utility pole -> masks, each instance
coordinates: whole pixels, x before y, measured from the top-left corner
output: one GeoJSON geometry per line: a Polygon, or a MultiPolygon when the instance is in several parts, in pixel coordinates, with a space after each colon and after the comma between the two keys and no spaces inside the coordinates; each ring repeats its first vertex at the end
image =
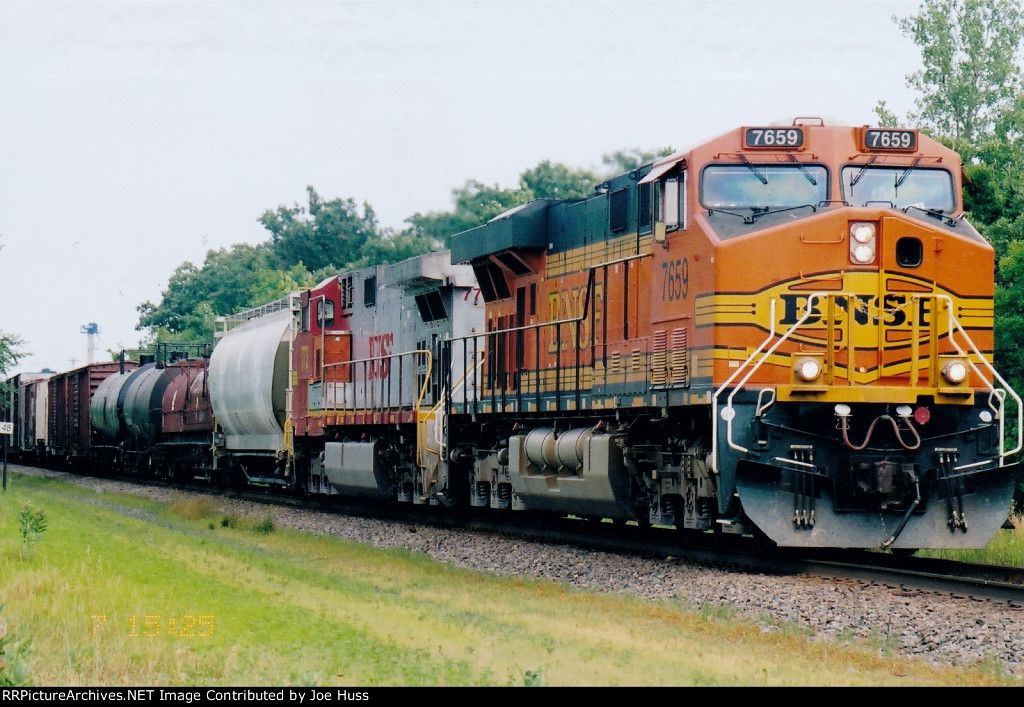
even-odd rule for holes
{"type": "Polygon", "coordinates": [[[92,364],[94,361],[94,343],[95,335],[99,333],[99,328],[97,323],[90,323],[86,325],[83,325],[80,329],[81,332],[87,334],[87,364],[92,364]]]}
{"type": "Polygon", "coordinates": [[[10,391],[10,398],[7,415],[11,421],[0,423],[0,435],[3,439],[2,483],[2,492],[5,493],[7,488],[8,472],[7,456],[11,438],[14,433],[14,427],[13,423],[14,415],[14,396],[15,390],[13,384],[10,391]]]}

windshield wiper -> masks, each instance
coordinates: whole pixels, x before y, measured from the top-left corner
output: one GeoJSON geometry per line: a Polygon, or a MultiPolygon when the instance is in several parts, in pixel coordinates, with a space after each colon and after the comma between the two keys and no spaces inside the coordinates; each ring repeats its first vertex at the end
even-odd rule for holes
{"type": "Polygon", "coordinates": [[[754,224],[761,217],[771,214],[775,214],[796,209],[809,208],[816,212],[817,208],[812,204],[799,205],[776,209],[774,210],[767,206],[749,206],[753,214],[748,215],[718,208],[708,208],[708,214],[721,213],[730,215],[742,218],[745,224],[754,224]]]}
{"type": "Polygon", "coordinates": [[[809,172],[803,164],[796,159],[795,155],[789,154],[791,159],[798,167],[803,174],[812,185],[817,186],[818,183],[814,176],[809,172]]]}
{"type": "Polygon", "coordinates": [[[771,214],[775,214],[797,209],[810,208],[816,213],[817,207],[812,204],[803,204],[773,210],[767,207],[760,208],[752,207],[754,213],[750,218],[749,222],[754,223],[759,218],[771,214]]]}
{"type": "Polygon", "coordinates": [[[746,157],[745,155],[741,155],[742,158],[745,165],[758,179],[763,185],[767,185],[768,181],[767,177],[762,174],[746,157]]]}
{"type": "Polygon", "coordinates": [[[956,220],[950,217],[945,216],[944,210],[918,206],[911,204],[902,209],[905,214],[911,209],[919,210],[943,222],[947,225],[954,227],[956,226],[956,220]]]}
{"type": "Polygon", "coordinates": [[[897,189],[901,186],[915,168],[919,161],[920,161],[921,157],[916,157],[912,165],[906,168],[903,172],[897,179],[894,185],[894,188],[897,189]]]}
{"type": "Polygon", "coordinates": [[[864,174],[867,168],[875,161],[876,157],[873,155],[865,165],[861,167],[858,173],[852,178],[850,185],[851,188],[857,184],[864,174]]]}

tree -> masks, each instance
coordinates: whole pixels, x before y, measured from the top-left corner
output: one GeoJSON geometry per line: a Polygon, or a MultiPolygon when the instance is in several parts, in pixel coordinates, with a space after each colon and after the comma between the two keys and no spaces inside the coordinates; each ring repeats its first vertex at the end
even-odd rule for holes
{"type": "Polygon", "coordinates": [[[26,354],[20,347],[24,345],[24,341],[18,336],[0,332],[0,378],[4,378],[9,370],[26,354]]]}
{"type": "Polygon", "coordinates": [[[430,212],[426,214],[417,213],[405,220],[411,225],[406,237],[417,239],[429,244],[432,250],[448,248],[451,235],[477,226],[515,206],[526,203],[533,198],[532,192],[525,188],[513,189],[503,189],[496,185],[492,187],[475,180],[468,180],[463,186],[453,190],[454,210],[446,212],[430,212]]]}
{"type": "Polygon", "coordinates": [[[209,250],[201,268],[190,262],[181,263],[173,273],[159,303],[146,302],[138,306],[139,322],[136,329],[150,331],[152,342],[212,342],[216,317],[234,313],[278,299],[291,292],[310,287],[327,276],[373,264],[393,262],[427,251],[433,243],[416,234],[394,234],[378,228],[376,216],[369,204],[364,204],[361,212],[352,199],[323,200],[311,185],[307,188],[308,206],[280,206],[275,210],[267,210],[259,219],[272,235],[269,241],[259,245],[237,244],[228,249],[209,250]]]}
{"type": "Polygon", "coordinates": [[[533,168],[525,171],[520,176],[520,188],[529,194],[531,199],[571,199],[584,198],[593,194],[595,188],[603,179],[596,174],[586,170],[576,170],[559,163],[554,164],[546,160],[533,168]]]}
{"type": "Polygon", "coordinates": [[[212,342],[215,317],[230,314],[277,299],[292,291],[316,284],[312,276],[301,263],[285,270],[277,268],[269,246],[238,244],[229,249],[209,250],[201,268],[190,262],[181,263],[172,275],[158,305],[147,301],[137,307],[140,317],[137,330],[150,329],[156,341],[191,342],[212,342]]]}
{"type": "MultiPolygon", "coordinates": [[[[959,150],[973,147],[993,135],[997,124],[1013,105],[1020,91],[1021,73],[1015,62],[1015,55],[1024,31],[1024,21],[1018,0],[925,0],[917,14],[896,20],[901,30],[921,48],[923,69],[906,76],[908,85],[921,93],[915,102],[916,110],[908,115],[909,124],[920,125],[949,140],[959,150]]],[[[892,124],[895,118],[882,100],[875,109],[883,124],[892,124]]]]}
{"type": "Polygon", "coordinates": [[[24,346],[24,341],[19,337],[15,335],[6,334],[0,331],[0,395],[7,393],[7,387],[4,381],[8,373],[26,353],[20,347],[24,346]]]}
{"type": "Polygon", "coordinates": [[[362,214],[353,199],[334,199],[324,202],[313,186],[307,186],[308,207],[297,205],[290,207],[281,205],[275,210],[268,210],[258,219],[271,234],[270,248],[276,266],[287,269],[301,263],[310,271],[330,266],[343,270],[357,266],[365,260],[364,246],[382,238],[375,213],[368,203],[363,203],[362,214]]]}
{"type": "Polygon", "coordinates": [[[633,148],[626,150],[621,150],[604,155],[602,162],[611,171],[613,175],[626,173],[674,152],[670,145],[662,148],[653,150],[642,150],[638,148],[633,148]]]}
{"type": "Polygon", "coordinates": [[[9,393],[9,386],[5,381],[7,374],[26,353],[20,348],[25,343],[20,337],[0,332],[0,406],[1,408],[9,393]]]}

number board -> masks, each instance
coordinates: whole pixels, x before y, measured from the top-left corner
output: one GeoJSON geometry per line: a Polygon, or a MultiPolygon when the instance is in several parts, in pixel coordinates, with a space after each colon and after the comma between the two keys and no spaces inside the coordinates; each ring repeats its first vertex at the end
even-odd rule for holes
{"type": "Polygon", "coordinates": [[[888,150],[913,151],[917,149],[917,130],[872,129],[868,129],[863,132],[864,149],[868,151],[884,151],[888,150]]]}
{"type": "Polygon", "coordinates": [[[12,422],[0,422],[0,434],[5,435],[13,435],[14,431],[14,426],[12,422]]]}
{"type": "Polygon", "coordinates": [[[802,147],[804,142],[804,131],[798,127],[751,127],[744,129],[744,148],[794,149],[802,147]]]}

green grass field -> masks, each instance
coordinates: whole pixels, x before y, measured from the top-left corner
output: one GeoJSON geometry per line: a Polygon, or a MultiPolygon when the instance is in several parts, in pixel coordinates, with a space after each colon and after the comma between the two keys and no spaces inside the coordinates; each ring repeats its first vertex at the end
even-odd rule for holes
{"type": "Polygon", "coordinates": [[[94,492],[51,479],[14,475],[0,503],[0,623],[6,620],[6,671],[24,668],[33,684],[44,686],[501,686],[505,685],[594,686],[1016,685],[991,668],[941,669],[886,655],[883,644],[854,646],[811,640],[805,632],[786,625],[768,632],[721,609],[694,612],[674,602],[651,603],[628,597],[577,591],[553,582],[505,578],[454,568],[408,551],[388,551],[275,527],[271,517],[225,518],[205,499],[161,503],[134,496],[94,492]],[[35,543],[25,543],[19,519],[25,503],[45,512],[47,527],[35,543]]]}

